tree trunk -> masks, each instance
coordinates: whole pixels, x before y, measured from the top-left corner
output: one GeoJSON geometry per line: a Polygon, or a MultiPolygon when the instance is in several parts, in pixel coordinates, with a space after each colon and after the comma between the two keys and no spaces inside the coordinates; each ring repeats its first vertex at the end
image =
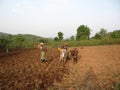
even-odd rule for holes
{"type": "Polygon", "coordinates": [[[9,53],[8,44],[6,47],[6,53],[9,53]]]}

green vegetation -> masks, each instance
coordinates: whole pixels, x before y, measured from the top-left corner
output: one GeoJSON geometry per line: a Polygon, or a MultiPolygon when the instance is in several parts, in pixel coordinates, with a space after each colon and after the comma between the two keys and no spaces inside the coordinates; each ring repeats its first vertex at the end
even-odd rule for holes
{"type": "Polygon", "coordinates": [[[9,50],[9,49],[16,48],[34,48],[34,44],[37,44],[41,42],[47,43],[49,40],[49,39],[37,36],[28,34],[24,34],[12,35],[4,33],[1,33],[0,31],[0,50],[6,50],[7,54],[9,50]]]}
{"type": "Polygon", "coordinates": [[[94,36],[90,38],[89,39],[90,31],[89,27],[82,25],[77,29],[76,39],[75,40],[75,36],[71,36],[70,39],[62,40],[60,43],[59,41],[54,39],[54,41],[49,42],[49,46],[50,45],[54,47],[58,47],[56,46],[61,43],[64,44],[65,42],[68,43],[69,47],[82,46],[88,46],[99,45],[103,45],[116,44],[120,44],[120,30],[116,30],[112,32],[108,32],[107,34],[107,30],[106,30],[103,28],[99,29],[101,30],[94,35],[96,36],[94,36]]]}
{"type": "Polygon", "coordinates": [[[90,35],[90,28],[84,25],[80,25],[77,30],[76,40],[82,40],[89,39],[90,35]]]}
{"type": "Polygon", "coordinates": [[[62,41],[63,39],[63,33],[62,32],[58,32],[58,37],[56,37],[55,36],[54,41],[62,41]]]}
{"type": "Polygon", "coordinates": [[[94,37],[96,39],[100,39],[104,38],[107,34],[107,30],[106,30],[102,28],[101,27],[100,32],[97,32],[94,37]]]}
{"type": "Polygon", "coordinates": [[[101,30],[95,34],[96,35],[90,38],[90,29],[89,27],[84,25],[80,25],[77,30],[76,35],[77,36],[72,36],[68,39],[64,39],[63,35],[65,35],[61,32],[58,32],[56,37],[53,39],[45,38],[33,35],[27,34],[9,35],[11,34],[1,33],[0,31],[0,49],[2,50],[6,50],[7,54],[9,51],[9,49],[14,48],[34,48],[34,45],[38,45],[40,42],[44,42],[45,43],[47,47],[56,47],[60,44],[64,44],[65,42],[69,44],[68,45],[69,47],[82,46],[89,46],[98,45],[115,44],[120,44],[120,30],[115,30],[112,32],[108,32],[103,28],[99,29],[101,30]]]}
{"type": "Polygon", "coordinates": [[[3,50],[5,49],[7,53],[9,52],[9,48],[10,44],[12,41],[12,36],[10,35],[6,35],[8,36],[1,36],[0,41],[0,49],[4,49],[3,50]]]}

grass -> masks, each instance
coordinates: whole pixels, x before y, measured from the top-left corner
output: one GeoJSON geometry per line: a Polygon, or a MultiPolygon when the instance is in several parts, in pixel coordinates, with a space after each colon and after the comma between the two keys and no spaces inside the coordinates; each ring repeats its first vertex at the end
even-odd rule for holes
{"type": "MultiPolygon", "coordinates": [[[[83,46],[90,46],[103,45],[107,45],[120,44],[120,39],[101,39],[99,40],[95,39],[92,39],[88,40],[82,40],[78,41],[76,40],[72,40],[62,41],[61,43],[63,44],[66,42],[67,43],[69,47],[83,46]]],[[[47,44],[47,46],[51,47],[49,46],[53,47],[56,47],[60,44],[60,42],[54,41],[49,41],[47,44]]]]}
{"type": "MultiPolygon", "coordinates": [[[[92,46],[103,45],[107,45],[120,44],[120,38],[116,39],[97,39],[83,40],[78,41],[76,40],[63,40],[62,42],[50,40],[48,40],[45,44],[47,48],[53,48],[58,47],[59,44],[63,44],[62,45],[66,42],[70,48],[71,47],[84,46],[92,46]]],[[[28,42],[23,42],[20,46],[19,44],[19,48],[33,48],[33,42],[32,42],[26,41],[28,42]]],[[[14,43],[10,43],[9,48],[15,48],[16,46],[16,44],[14,43]]]]}

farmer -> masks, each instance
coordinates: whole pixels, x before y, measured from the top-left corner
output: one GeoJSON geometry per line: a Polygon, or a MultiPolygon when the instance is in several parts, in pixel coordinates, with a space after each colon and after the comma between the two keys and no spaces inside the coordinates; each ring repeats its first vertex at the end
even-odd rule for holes
{"type": "Polygon", "coordinates": [[[58,51],[61,51],[62,47],[62,44],[59,44],[58,47],[58,51]]]}
{"type": "Polygon", "coordinates": [[[68,46],[67,43],[64,43],[64,45],[60,44],[59,46],[58,44],[58,50],[59,52],[62,48],[62,46],[65,50],[66,48],[66,52],[68,50],[68,46]]]}
{"type": "Polygon", "coordinates": [[[67,51],[68,50],[68,46],[66,42],[64,45],[64,47],[67,51]]]}
{"type": "Polygon", "coordinates": [[[40,48],[39,46],[41,53],[41,59],[40,57],[41,61],[42,62],[46,62],[46,53],[47,49],[45,48],[44,43],[40,43],[40,48]]]}

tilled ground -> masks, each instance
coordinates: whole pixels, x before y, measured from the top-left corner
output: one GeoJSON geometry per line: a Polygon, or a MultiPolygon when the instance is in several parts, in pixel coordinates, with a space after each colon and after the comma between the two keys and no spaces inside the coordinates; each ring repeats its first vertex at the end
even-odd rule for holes
{"type": "Polygon", "coordinates": [[[4,90],[17,90],[15,89],[24,90],[35,90],[35,89],[39,90],[43,89],[44,90],[48,89],[49,87],[53,87],[54,82],[60,82],[63,76],[63,75],[67,70],[67,68],[62,64],[58,62],[58,58],[59,54],[57,50],[58,49],[48,49],[47,53],[47,57],[48,61],[45,63],[41,63],[40,60],[40,54],[39,50],[35,49],[33,50],[27,50],[17,51],[20,53],[14,53],[10,52],[11,54],[5,56],[0,58],[0,89],[4,90]]]}
{"type": "Polygon", "coordinates": [[[111,45],[107,46],[101,46],[81,47],[77,47],[77,48],[79,52],[79,56],[78,63],[74,64],[72,60],[68,60],[66,64],[64,66],[63,64],[59,62],[59,53],[56,48],[47,50],[47,62],[45,63],[41,63],[40,60],[40,53],[38,49],[26,50],[18,50],[12,51],[7,55],[3,53],[0,53],[0,89],[3,90],[46,90],[50,89],[59,90],[115,90],[113,89],[119,90],[120,88],[120,45],[111,45]]]}
{"type": "Polygon", "coordinates": [[[68,70],[69,74],[65,75],[62,80],[62,82],[56,84],[57,87],[66,90],[100,90],[120,90],[120,45],[107,45],[103,46],[99,46],[83,47],[77,47],[77,48],[79,51],[79,58],[78,63],[74,64],[72,60],[69,61],[66,65],[66,66],[70,68],[68,70]]]}

